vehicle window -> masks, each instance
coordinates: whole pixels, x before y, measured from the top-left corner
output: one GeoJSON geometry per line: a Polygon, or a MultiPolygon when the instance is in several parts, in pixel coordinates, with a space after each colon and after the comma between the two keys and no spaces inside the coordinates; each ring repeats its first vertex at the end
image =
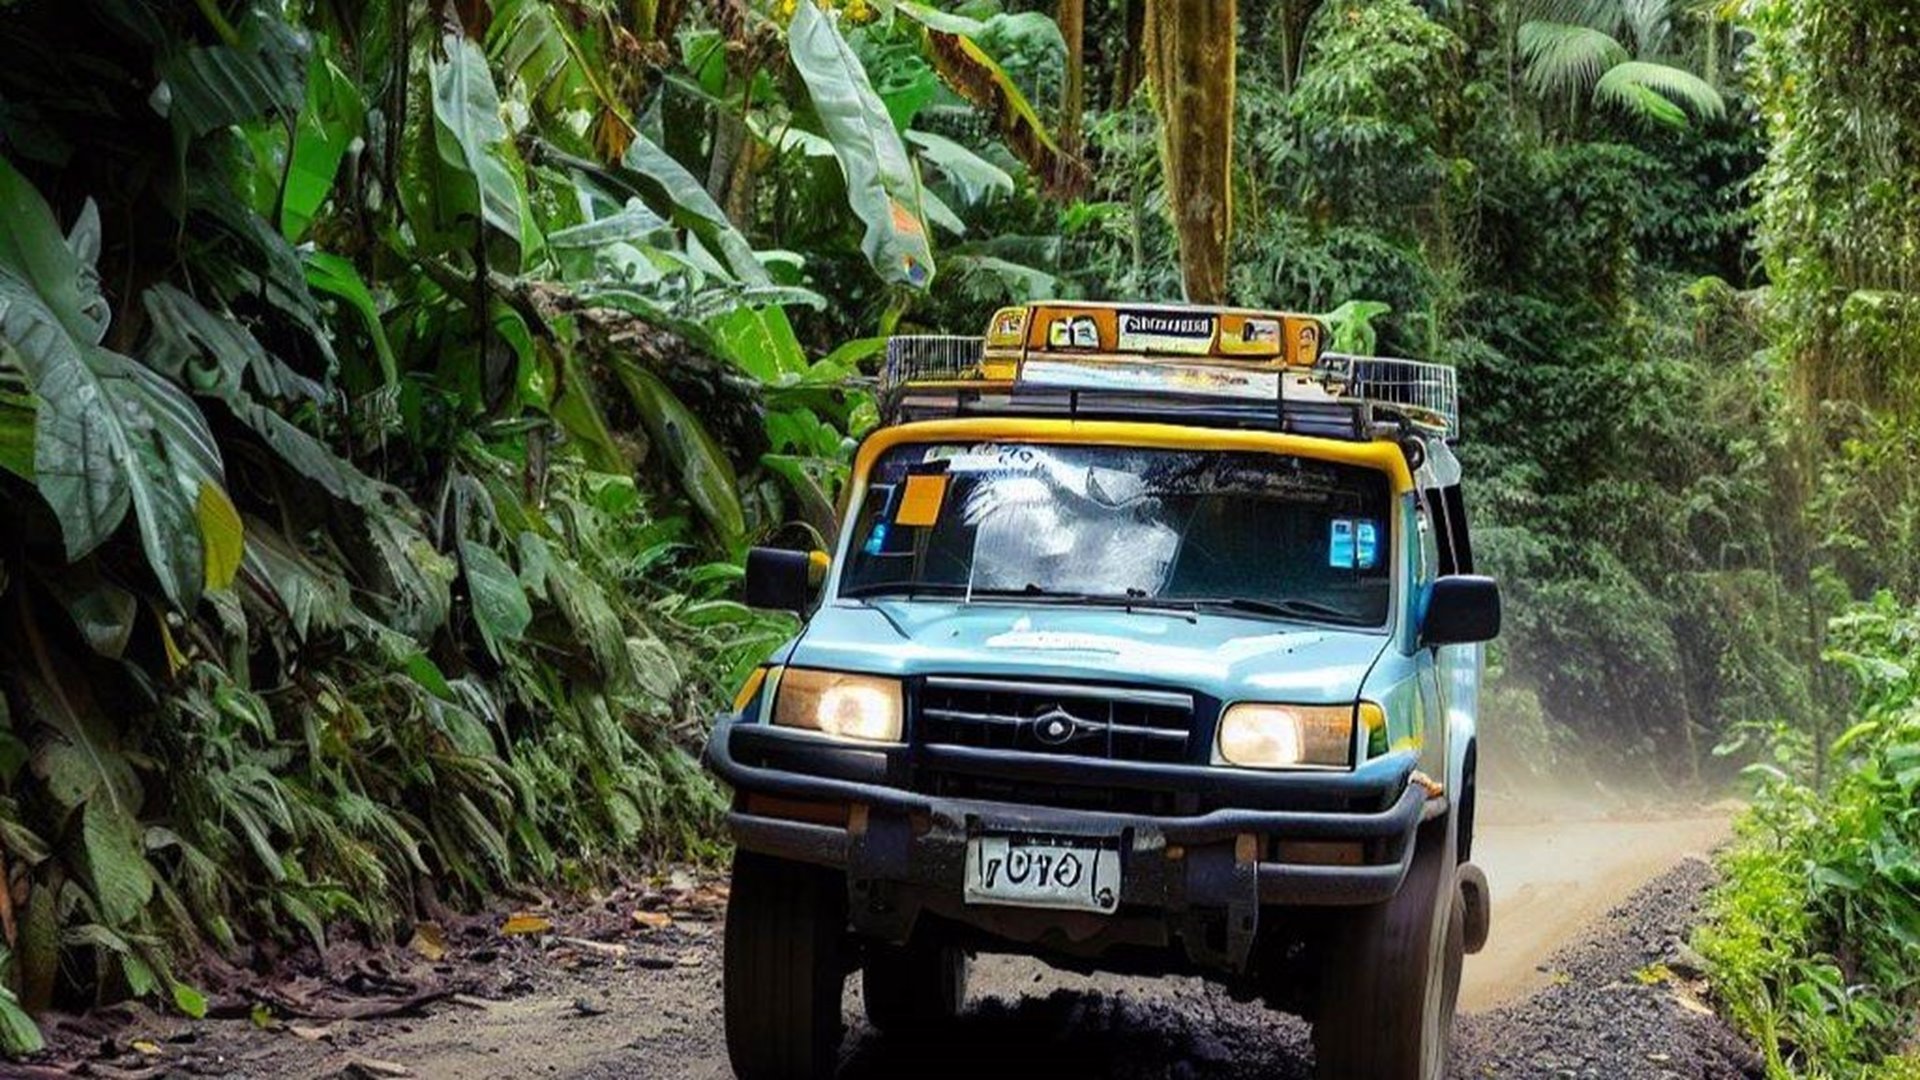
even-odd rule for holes
{"type": "Polygon", "coordinates": [[[876,462],[854,524],[852,553],[840,595],[935,594],[1190,607],[1229,606],[1255,615],[1374,628],[1386,622],[1391,579],[1393,502],[1384,472],[1288,455],[1120,447],[993,444],[897,446],[876,462]]]}

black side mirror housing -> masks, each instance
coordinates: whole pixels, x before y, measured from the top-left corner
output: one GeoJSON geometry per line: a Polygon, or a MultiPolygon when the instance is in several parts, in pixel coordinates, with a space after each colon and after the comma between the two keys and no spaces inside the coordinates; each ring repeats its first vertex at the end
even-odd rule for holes
{"type": "Polygon", "coordinates": [[[805,552],[756,547],[749,550],[745,562],[744,601],[748,606],[759,609],[791,612],[803,616],[811,605],[814,589],[811,556],[805,552]]]}
{"type": "Polygon", "coordinates": [[[1493,640],[1500,633],[1502,618],[1501,594],[1498,585],[1492,578],[1478,575],[1447,575],[1434,580],[1421,628],[1420,643],[1426,646],[1434,646],[1481,643],[1493,640]]]}

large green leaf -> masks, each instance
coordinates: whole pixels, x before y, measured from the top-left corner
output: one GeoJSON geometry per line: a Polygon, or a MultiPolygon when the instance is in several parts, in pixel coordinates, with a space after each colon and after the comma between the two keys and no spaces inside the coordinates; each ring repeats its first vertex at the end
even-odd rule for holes
{"type": "Polygon", "coordinates": [[[83,815],[83,839],[87,868],[102,915],[113,925],[125,925],[136,919],[154,892],[152,876],[145,858],[141,832],[136,819],[103,800],[89,800],[83,815]]]}
{"type": "MultiPolygon", "coordinates": [[[[44,1041],[35,1023],[22,1007],[11,988],[0,985],[0,1054],[18,1056],[36,1053],[44,1048],[44,1041]]],[[[5,948],[0,946],[0,957],[5,955],[5,948]]]]}
{"type": "Polygon", "coordinates": [[[501,114],[501,103],[484,53],[478,45],[454,33],[442,39],[446,58],[430,64],[431,114],[422,144],[414,150],[420,176],[410,177],[406,189],[409,215],[422,239],[443,250],[464,251],[472,247],[476,222],[524,250],[531,247],[530,215],[517,157],[501,114]]]}
{"type": "Polygon", "coordinates": [[[771,284],[771,278],[750,245],[709,194],[703,184],[670,155],[642,135],[633,140],[622,159],[622,167],[614,176],[637,194],[663,198],[671,218],[720,256],[734,277],[747,284],[771,284]],[[647,181],[636,188],[635,180],[647,181]]]}
{"type": "Polygon", "coordinates": [[[618,159],[635,133],[625,106],[606,78],[607,61],[590,55],[558,6],[546,0],[507,0],[497,6],[486,37],[489,54],[514,78],[519,79],[546,115],[563,120],[551,126],[563,130],[572,113],[585,112],[591,116],[589,134],[595,150],[611,161],[618,159]]]}
{"type": "Polygon", "coordinates": [[[331,193],[339,167],[355,138],[362,134],[365,108],[354,80],[327,58],[320,58],[308,71],[304,104],[295,127],[284,188],[280,195],[280,226],[287,239],[295,242],[305,236],[314,218],[331,193]]]}
{"type": "Polygon", "coordinates": [[[708,320],[717,350],[725,357],[762,382],[775,382],[800,376],[807,370],[807,361],[785,310],[779,306],[756,307],[742,304],[731,308],[724,314],[708,320]]]}
{"type": "MultiPolygon", "coordinates": [[[[31,395],[0,391],[0,467],[29,483],[35,479],[33,469],[37,403],[31,395]]],[[[0,342],[0,350],[11,349],[5,342],[0,342]]]]}
{"type": "MultiPolygon", "coordinates": [[[[142,297],[153,331],[146,355],[151,366],[183,376],[200,394],[223,401],[234,415],[277,451],[287,464],[334,495],[368,509],[378,508],[383,486],[334,453],[326,444],[258,401],[248,389],[277,401],[297,403],[324,399],[324,391],[272,357],[246,327],[233,318],[215,315],[196,299],[164,283],[148,290],[142,297]]],[[[196,496],[202,526],[221,523],[219,505],[196,496]]],[[[228,546],[218,552],[237,567],[239,550],[228,546]]],[[[351,275],[351,264],[322,262],[335,272],[351,275]]],[[[227,517],[225,523],[238,526],[238,517],[227,517]]]]}
{"type": "Polygon", "coordinates": [[[133,508],[147,558],[168,597],[184,608],[194,605],[204,584],[204,542],[197,514],[203,488],[223,489],[221,456],[203,415],[178,388],[148,368],[101,346],[107,316],[90,264],[60,236],[46,201],[9,163],[0,158],[0,330],[41,402],[36,416],[35,483],[60,522],[69,559],[76,559],[98,547],[133,508]]]}
{"type": "Polygon", "coordinates": [[[160,62],[161,90],[155,99],[183,139],[193,139],[222,127],[250,122],[273,114],[295,117],[301,108],[306,45],[286,20],[257,10],[244,23],[234,44],[189,47],[160,62]]]}
{"type": "Polygon", "coordinates": [[[884,281],[919,289],[929,286],[935,271],[922,207],[919,180],[903,142],[860,61],[830,18],[810,0],[800,0],[789,30],[790,55],[805,84],[844,175],[850,205],[865,226],[861,250],[884,281]]]}
{"type": "Polygon", "coordinates": [[[658,378],[624,356],[616,361],[616,369],[628,390],[650,438],[663,453],[690,499],[723,540],[734,543],[743,534],[746,524],[739,500],[737,477],[723,450],[694,414],[658,378]]]}
{"type": "Polygon", "coordinates": [[[391,386],[398,382],[397,362],[378,307],[370,291],[351,262],[336,255],[311,249],[303,255],[308,285],[339,299],[352,309],[364,325],[377,357],[383,385],[391,386]]]}
{"type": "Polygon", "coordinates": [[[567,435],[580,449],[589,467],[608,473],[626,474],[631,471],[631,462],[615,441],[594,393],[593,386],[572,350],[542,342],[538,348],[551,360],[556,384],[548,412],[567,435]]]}
{"type": "Polygon", "coordinates": [[[996,196],[1011,196],[1015,190],[1015,183],[1011,175],[966,147],[944,136],[924,131],[908,130],[904,137],[916,146],[924,160],[932,164],[947,180],[965,203],[969,205],[986,201],[996,196]]]}
{"type": "Polygon", "coordinates": [[[460,550],[474,619],[490,652],[497,659],[504,659],[504,646],[519,642],[532,620],[531,607],[518,577],[502,557],[486,545],[472,541],[461,541],[460,550]]]}

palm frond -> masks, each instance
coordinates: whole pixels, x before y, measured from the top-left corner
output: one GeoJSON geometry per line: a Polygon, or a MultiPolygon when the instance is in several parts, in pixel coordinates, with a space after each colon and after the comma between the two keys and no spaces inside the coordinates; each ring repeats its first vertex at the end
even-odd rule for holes
{"type": "Polygon", "coordinates": [[[1599,31],[1610,36],[1617,36],[1623,28],[1626,17],[1623,0],[1528,0],[1520,6],[1524,21],[1551,23],[1583,27],[1599,31]]]}
{"type": "Polygon", "coordinates": [[[1671,35],[1673,10],[1672,0],[1620,0],[1619,6],[1623,14],[1627,32],[1633,44],[1634,55],[1642,58],[1661,55],[1671,35]]]}
{"type": "Polygon", "coordinates": [[[1725,104],[1720,94],[1700,77],[1678,68],[1648,61],[1628,61],[1614,66],[1599,79],[1594,91],[1595,104],[1617,106],[1642,119],[1677,127],[1687,126],[1689,112],[1706,119],[1717,119],[1725,115],[1725,104]]]}
{"type": "Polygon", "coordinates": [[[1536,21],[1521,25],[1518,37],[1528,87],[1541,96],[1581,93],[1598,82],[1608,71],[1631,59],[1621,42],[1605,32],[1581,25],[1536,21]]]}

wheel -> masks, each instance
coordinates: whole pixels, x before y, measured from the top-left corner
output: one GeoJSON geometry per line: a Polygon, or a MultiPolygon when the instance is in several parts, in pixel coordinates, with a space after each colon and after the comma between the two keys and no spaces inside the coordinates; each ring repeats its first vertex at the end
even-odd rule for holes
{"type": "Polygon", "coordinates": [[[845,978],[844,945],[847,915],[845,885],[837,873],[744,851],[735,854],[725,929],[723,976],[724,1025],[728,1056],[740,1080],[806,1080],[832,1076],[842,1035],[841,1012],[845,978]]]}
{"type": "Polygon", "coordinates": [[[1421,828],[1413,861],[1399,893],[1385,903],[1347,913],[1334,936],[1334,949],[1322,959],[1323,974],[1313,1031],[1320,1080],[1439,1080],[1445,1073],[1465,946],[1465,915],[1455,882],[1454,849],[1443,819],[1421,828]]]}
{"type": "Polygon", "coordinates": [[[866,1016],[875,1027],[888,1033],[924,1031],[956,1019],[965,1003],[969,959],[958,947],[922,942],[912,942],[905,946],[872,946],[863,965],[862,982],[866,1016]]]}

